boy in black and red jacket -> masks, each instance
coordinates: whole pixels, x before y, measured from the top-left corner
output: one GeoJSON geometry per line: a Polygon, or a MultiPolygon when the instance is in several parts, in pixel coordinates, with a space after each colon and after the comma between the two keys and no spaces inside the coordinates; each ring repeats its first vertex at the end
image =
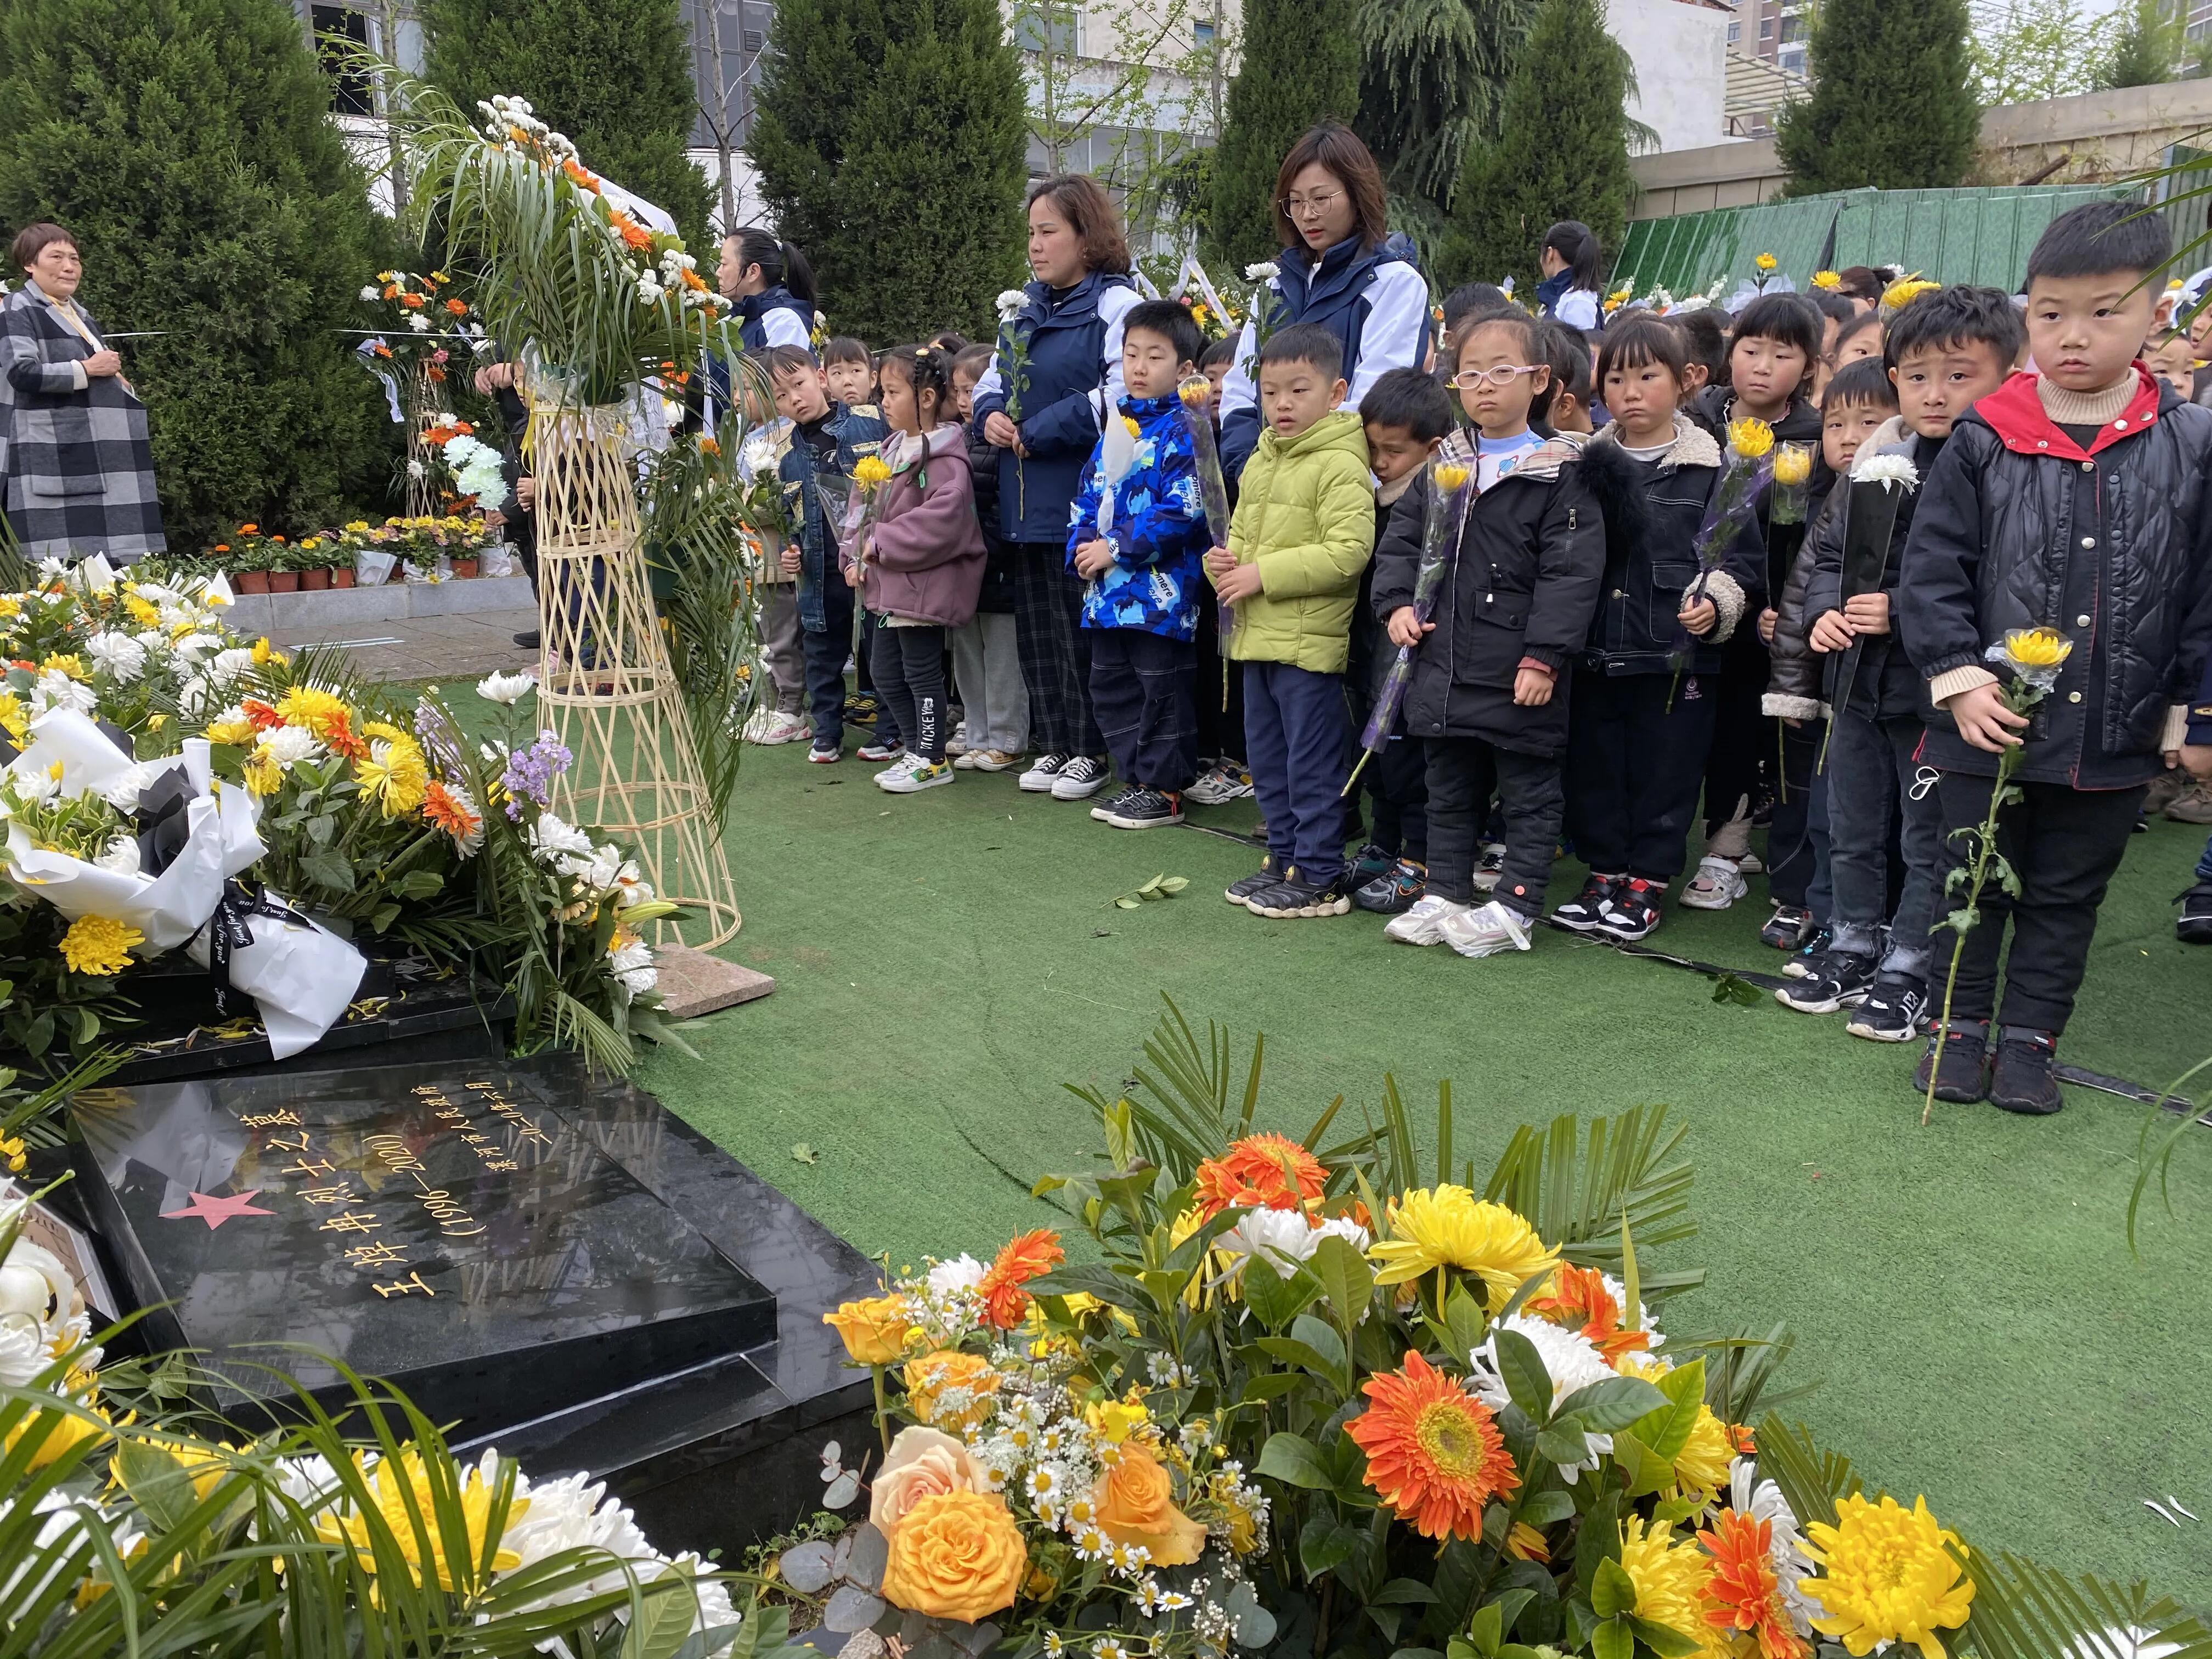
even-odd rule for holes
{"type": "Polygon", "coordinates": [[[2150,326],[2153,295],[2146,281],[2171,255],[2165,222],[2128,203],[2087,204],[2053,221],[2029,257],[2027,331],[2034,371],[2014,375],[1961,420],[1927,475],[1903,561],[1896,609],[1899,637],[1933,702],[1921,760],[1935,770],[1948,865],[1963,861],[1965,836],[1988,814],[2001,752],[2025,746],[1998,837],[2021,887],[2016,897],[1992,881],[1979,896],[1979,923],[1966,934],[1949,1028],[1933,1035],[1919,1080],[1942,1098],[2042,1115],[2061,1109],[2053,1054],[2082,977],[2099,905],[2129,842],[2149,780],[2179,759],[2186,715],[2212,645],[2212,412],[2183,402],[2135,360],[2150,326]],[[2011,629],[2054,629],[2072,642],[2053,691],[2027,716],[2012,714],[1985,657],[2011,629]],[[1996,973],[2008,921],[2014,933],[2002,1007],[1996,1006],[1996,973]],[[1991,1018],[2001,1021],[1994,1073],[1987,1062],[1991,1018]]]}

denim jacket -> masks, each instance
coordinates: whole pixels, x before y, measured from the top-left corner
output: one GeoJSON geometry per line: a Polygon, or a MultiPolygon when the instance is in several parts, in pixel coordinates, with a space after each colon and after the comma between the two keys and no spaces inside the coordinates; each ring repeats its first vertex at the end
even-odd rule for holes
{"type": "MultiPolygon", "coordinates": [[[[784,485],[787,501],[797,503],[802,562],[797,595],[801,624],[809,632],[826,632],[828,623],[823,599],[824,580],[843,580],[835,574],[834,536],[827,523],[814,483],[813,452],[796,432],[779,464],[778,475],[784,485]]],[[[829,418],[830,432],[836,441],[836,471],[848,477],[859,459],[878,453],[890,428],[871,407],[860,410],[836,404],[829,418]]]]}
{"type": "MultiPolygon", "coordinates": [[[[1194,640],[1202,556],[1211,542],[1196,472],[1193,441],[1178,397],[1171,393],[1157,398],[1120,400],[1120,414],[1137,422],[1134,459],[1129,470],[1113,488],[1115,562],[1085,588],[1082,625],[1090,628],[1128,628],[1186,641],[1194,640]]],[[[1067,540],[1068,568],[1078,548],[1097,538],[1099,501],[1105,489],[1103,437],[1084,472],[1071,513],[1067,540]]]]}

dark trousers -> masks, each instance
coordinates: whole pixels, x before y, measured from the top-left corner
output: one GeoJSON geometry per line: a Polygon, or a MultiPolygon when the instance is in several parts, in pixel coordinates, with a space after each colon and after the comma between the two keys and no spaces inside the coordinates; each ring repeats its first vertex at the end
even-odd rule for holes
{"type": "Polygon", "coordinates": [[[1769,830],[1767,866],[1769,894],[1775,904],[1807,909],[1816,871],[1827,857],[1827,821],[1825,812],[1816,818],[1813,810],[1814,772],[1826,724],[1815,719],[1794,726],[1783,720],[1769,722],[1779,733],[1777,753],[1778,787],[1769,830]]]}
{"type": "Polygon", "coordinates": [[[1708,680],[1707,692],[1714,700],[1714,732],[1705,764],[1705,827],[1708,836],[1736,815],[1740,805],[1748,799],[1750,811],[1758,806],[1763,775],[1771,775],[1777,757],[1773,721],[1761,713],[1762,697],[1771,678],[1771,659],[1757,634],[1753,613],[1748,613],[1724,647],[1722,672],[1708,680]]]}
{"type": "Polygon", "coordinates": [[[1341,874],[1346,805],[1340,793],[1347,775],[1344,757],[1347,719],[1341,675],[1306,671],[1284,663],[1247,661],[1243,665],[1247,758],[1276,869],[1295,866],[1302,879],[1325,884],[1341,874]]]}
{"type": "Polygon", "coordinates": [[[1030,702],[1031,744],[1037,751],[1097,757],[1106,748],[1090,702],[1090,634],[1079,626],[1085,581],[1066,569],[1065,548],[1056,544],[1021,544],[1012,550],[1018,653],[1030,702]]]}
{"type": "Polygon", "coordinates": [[[1664,885],[1684,867],[1686,838],[1699,799],[1717,711],[1711,677],[1685,672],[1676,686],[1670,674],[1607,676],[1580,672],[1573,678],[1565,781],[1568,824],[1577,851],[1596,873],[1631,876],[1664,885]]]}
{"type": "Polygon", "coordinates": [[[1162,792],[1180,793],[1197,777],[1195,645],[1137,629],[1085,629],[1089,640],[1091,698],[1095,717],[1116,770],[1122,781],[1162,792]]]}
{"type": "Polygon", "coordinates": [[[1392,736],[1381,751],[1373,754],[1361,772],[1361,787],[1370,804],[1370,839],[1385,850],[1412,862],[1426,864],[1431,854],[1427,740],[1399,732],[1392,736]]]}
{"type": "Polygon", "coordinates": [[[1938,909],[1939,866],[1945,865],[1940,810],[1929,790],[1913,799],[1923,726],[1912,715],[1880,718],[1840,710],[1833,718],[1827,760],[1832,889],[1832,948],[1866,958],[1879,957],[1881,974],[1924,981],[1937,951],[1929,936],[1938,909]],[[1898,847],[1901,872],[1892,869],[1892,821],[1902,819],[1898,847]]]}
{"type": "Polygon", "coordinates": [[[1474,738],[1447,736],[1421,739],[1426,752],[1425,777],[1430,855],[1428,891],[1463,904],[1474,898],[1474,874],[1489,815],[1492,791],[1499,796],[1504,823],[1504,860],[1494,897],[1531,919],[1540,914],[1565,810],[1562,760],[1513,752],[1474,738]]]}
{"type": "MultiPolygon", "coordinates": [[[[1996,1009],[1996,979],[2008,921],[2014,934],[2005,969],[2002,1024],[2063,1031],[2084,974],[2099,906],[2130,842],[2146,787],[2081,792],[2061,784],[2017,784],[2023,799],[2002,810],[1997,846],[2016,873],[2022,891],[2015,899],[1993,878],[1986,881],[1978,901],[1979,921],[1966,936],[1953,1004],[1954,1018],[1990,1020],[1996,1009]]],[[[1988,811],[1994,779],[1945,771],[1937,787],[1948,869],[1966,864],[1966,837],[1952,840],[1953,831],[1981,823],[1988,811]]],[[[1940,1010],[1941,983],[1948,969],[1948,949],[1936,952],[1929,964],[1931,998],[1940,1010]]],[[[1944,910],[1966,902],[1963,888],[1937,906],[1944,910]]]]}
{"type": "Polygon", "coordinates": [[[1219,629],[1218,604],[1210,584],[1200,584],[1200,609],[1198,627],[1196,707],[1200,753],[1208,757],[1241,759],[1244,745],[1243,678],[1237,665],[1229,659],[1219,629]]]}
{"type": "Polygon", "coordinates": [[[819,631],[802,627],[802,653],[805,680],[812,726],[812,743],[817,748],[842,747],[844,727],[845,662],[854,649],[854,595],[840,574],[827,574],[821,589],[826,628],[819,631]]]}
{"type": "MultiPolygon", "coordinates": [[[[909,749],[933,763],[943,760],[947,734],[945,725],[946,682],[945,670],[945,629],[934,625],[896,626],[879,618],[872,648],[874,687],[880,704],[891,711],[909,749]]],[[[878,740],[885,742],[879,727],[878,740]]]]}

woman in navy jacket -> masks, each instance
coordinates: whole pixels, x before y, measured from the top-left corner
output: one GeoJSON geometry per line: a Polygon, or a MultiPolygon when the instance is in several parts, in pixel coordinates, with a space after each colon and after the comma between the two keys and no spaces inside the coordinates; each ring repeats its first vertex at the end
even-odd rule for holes
{"type": "Polygon", "coordinates": [[[760,227],[748,227],[723,239],[719,287],[723,294],[737,301],[740,337],[746,350],[759,353],[773,346],[787,345],[811,351],[818,297],[812,270],[800,250],[760,227]]]}
{"type": "MultiPolygon", "coordinates": [[[[1364,143],[1346,126],[1325,121],[1304,135],[1288,153],[1277,176],[1273,208],[1276,227],[1285,245],[1266,285],[1273,291],[1271,329],[1299,323],[1325,325],[1343,342],[1346,409],[1356,410],[1377,378],[1392,368],[1425,368],[1431,341],[1430,295],[1409,239],[1387,232],[1386,191],[1379,167],[1364,143]]],[[[1261,425],[1254,374],[1259,340],[1255,323],[1248,320],[1221,396],[1222,447],[1224,470],[1237,476],[1256,444],[1261,425]]]]}
{"type": "Polygon", "coordinates": [[[1002,325],[994,362],[975,386],[973,400],[975,434],[999,450],[998,494],[1001,532],[1013,553],[1018,647],[1038,759],[1020,778],[1021,788],[1073,801],[1095,793],[1107,776],[1105,746],[1089,702],[1089,645],[1079,627],[1085,581],[1067,570],[1065,552],[1071,507],[1106,413],[1114,410],[1123,391],[1120,365],[1123,318],[1142,298],[1130,277],[1130,256],[1115,211],[1103,190],[1087,175],[1060,175],[1036,182],[1028,194],[1030,282],[1020,309],[1002,325]],[[1017,341],[1027,355],[1018,365],[1008,353],[1017,341]]]}

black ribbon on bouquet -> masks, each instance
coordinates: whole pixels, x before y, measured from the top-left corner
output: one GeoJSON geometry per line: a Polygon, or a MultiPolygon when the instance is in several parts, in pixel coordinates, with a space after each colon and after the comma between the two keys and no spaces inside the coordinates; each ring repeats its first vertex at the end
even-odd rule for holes
{"type": "Polygon", "coordinates": [[[227,1019],[251,1011],[234,1009],[230,996],[236,989],[231,976],[231,960],[235,952],[251,946],[256,941],[252,925],[256,917],[313,927],[311,918],[266,890],[233,878],[227,882],[216,909],[202,929],[209,937],[209,971],[215,982],[215,1000],[218,1010],[227,1019]]]}
{"type": "Polygon", "coordinates": [[[198,793],[179,769],[171,768],[141,793],[137,810],[140,872],[151,878],[165,872],[184,848],[189,838],[188,806],[198,793]]]}

